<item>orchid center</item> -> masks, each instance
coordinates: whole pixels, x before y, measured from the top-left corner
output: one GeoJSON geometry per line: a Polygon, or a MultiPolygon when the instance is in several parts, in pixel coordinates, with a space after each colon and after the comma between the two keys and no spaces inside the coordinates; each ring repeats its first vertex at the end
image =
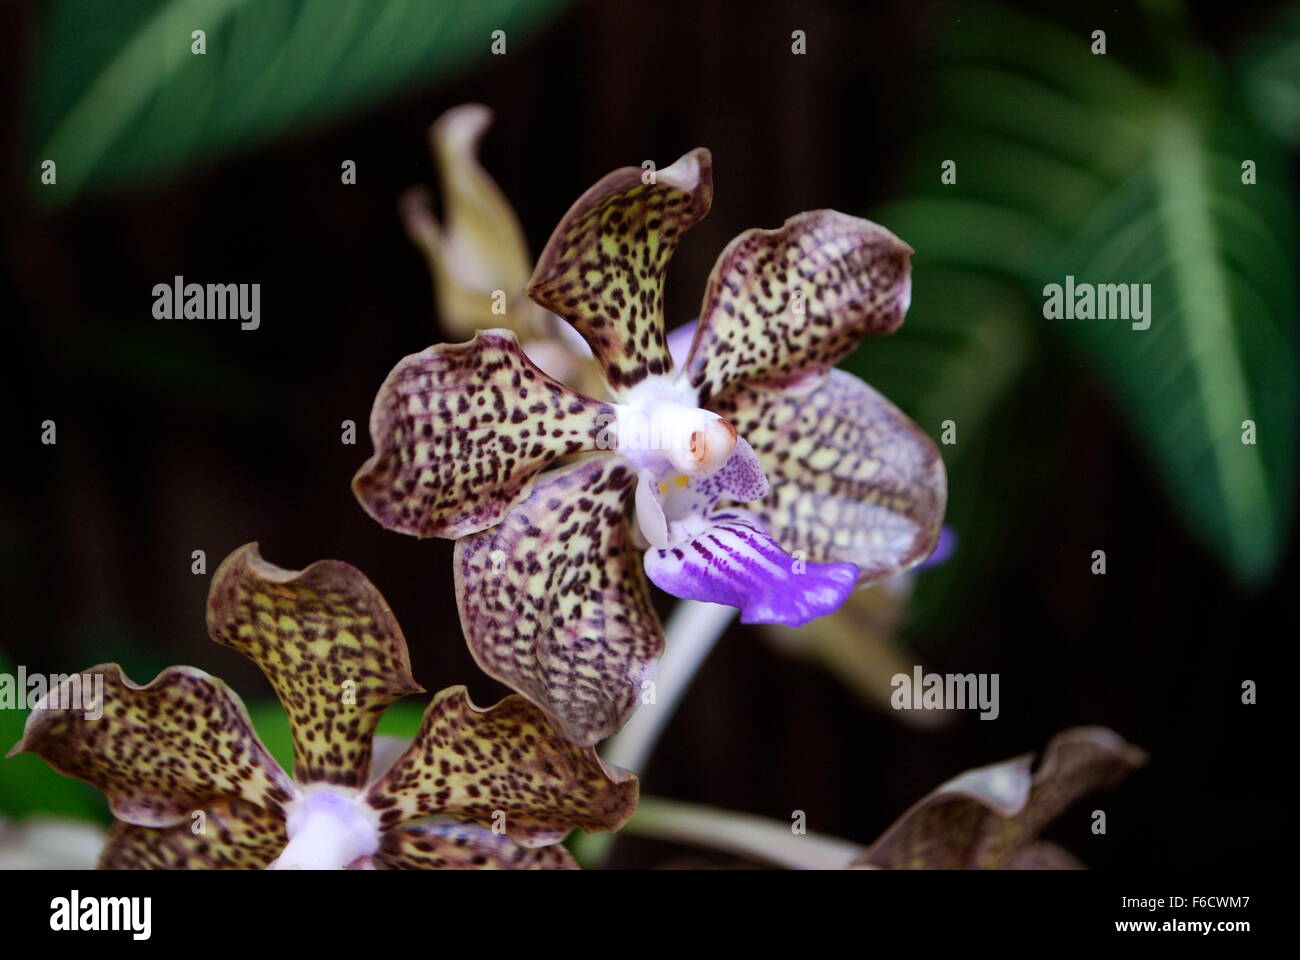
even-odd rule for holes
{"type": "Polygon", "coordinates": [[[361,795],[354,792],[345,793],[327,789],[317,789],[307,794],[289,808],[286,825],[289,840],[280,856],[268,869],[293,869],[316,870],[345,869],[374,854],[379,848],[379,831],[373,810],[361,802],[361,795]]]}
{"type": "Polygon", "coordinates": [[[731,456],[737,445],[737,432],[727,419],[697,406],[696,392],[688,383],[666,376],[649,377],[630,390],[621,404],[617,404],[617,449],[637,467],[656,476],[681,475],[688,477],[707,477],[721,468],[731,456]]]}

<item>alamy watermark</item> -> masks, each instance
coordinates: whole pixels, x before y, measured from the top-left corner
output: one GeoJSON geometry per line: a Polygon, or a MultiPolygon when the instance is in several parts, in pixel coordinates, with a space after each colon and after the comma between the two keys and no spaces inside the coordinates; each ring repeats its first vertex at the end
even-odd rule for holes
{"type": "Polygon", "coordinates": [[[241,330],[256,330],[260,325],[260,283],[236,283],[216,284],[185,283],[182,276],[176,275],[171,283],[158,283],[151,289],[154,297],[153,316],[157,319],[239,319],[241,330]]]}
{"type": "Polygon", "coordinates": [[[74,888],[68,897],[58,897],[51,900],[50,930],[60,932],[96,932],[113,931],[130,932],[134,940],[149,940],[151,935],[152,898],[145,896],[121,897],[105,897],[83,896],[74,888]]]}
{"type": "Polygon", "coordinates": [[[1076,283],[1074,276],[1068,275],[1064,284],[1047,284],[1043,289],[1044,302],[1043,317],[1050,319],[1068,319],[1129,320],[1133,330],[1147,330],[1151,323],[1151,283],[1113,284],[1076,283]]]}
{"type": "Polygon", "coordinates": [[[19,666],[16,674],[0,673],[0,709],[53,710],[82,712],[87,720],[98,720],[103,716],[104,679],[102,674],[52,674],[28,673],[24,666],[19,666]]]}
{"type": "Polygon", "coordinates": [[[982,721],[996,719],[999,715],[999,674],[924,674],[921,666],[914,666],[912,674],[898,673],[891,678],[891,687],[895,688],[891,696],[891,706],[898,710],[956,710],[979,709],[982,721]]]}

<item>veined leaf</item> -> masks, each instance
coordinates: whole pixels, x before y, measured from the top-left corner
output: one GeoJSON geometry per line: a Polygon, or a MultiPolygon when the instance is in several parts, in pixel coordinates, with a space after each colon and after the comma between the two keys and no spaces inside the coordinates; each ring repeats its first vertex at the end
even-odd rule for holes
{"type": "Polygon", "coordinates": [[[57,163],[56,185],[36,187],[39,200],[61,204],[88,190],[131,182],[326,119],[374,101],[408,84],[442,76],[489,52],[493,31],[504,30],[507,45],[517,43],[564,0],[154,0],[61,0],[50,5],[40,35],[37,75],[34,86],[35,184],[45,159],[57,163]],[[205,53],[192,53],[197,30],[204,31],[205,53]]]}
{"type": "MultiPolygon", "coordinates": [[[[1288,172],[1274,147],[1247,127],[1208,68],[1168,86],[1155,87],[1127,72],[1113,58],[1091,55],[1087,38],[1023,15],[976,5],[944,46],[937,82],[945,109],[942,126],[925,139],[916,166],[915,195],[877,216],[918,250],[915,282],[919,304],[927,283],[922,260],[1012,281],[1033,306],[1025,316],[1086,353],[1115,394],[1189,524],[1246,581],[1260,581],[1272,571],[1288,528],[1296,473],[1297,397],[1295,203],[1285,187],[1288,172]],[[1069,276],[1078,284],[1151,284],[1150,328],[1134,330],[1131,316],[1112,320],[1045,318],[1045,285],[1064,284],[1069,276]],[[956,183],[940,183],[941,163],[955,160],[956,183]],[[1244,160],[1253,161],[1256,183],[1242,182],[1244,160]]],[[[972,318],[986,311],[989,301],[963,290],[949,293],[972,318]]],[[[921,331],[934,321],[915,310],[903,330],[921,331]]]]}

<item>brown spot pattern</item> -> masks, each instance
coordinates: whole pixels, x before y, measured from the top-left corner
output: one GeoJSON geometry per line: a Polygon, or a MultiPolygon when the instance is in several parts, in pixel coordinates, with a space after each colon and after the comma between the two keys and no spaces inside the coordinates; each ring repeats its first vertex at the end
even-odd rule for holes
{"type": "Polygon", "coordinates": [[[864,336],[891,333],[902,323],[910,297],[910,247],[889,231],[871,222],[828,209],[797,214],[776,230],[752,229],[736,237],[720,255],[707,284],[698,328],[684,371],[699,391],[701,405],[722,393],[730,383],[788,378],[818,366],[831,366],[853,350],[864,336]]]}
{"type": "Polygon", "coordinates": [[[442,690],[429,705],[416,738],[401,759],[366,794],[367,801],[380,812],[381,823],[387,830],[426,816],[444,814],[490,826],[501,811],[508,836],[530,848],[558,842],[574,828],[617,830],[634,811],[638,794],[637,778],[624,770],[606,767],[591,747],[578,747],[561,737],[541,710],[516,694],[483,711],[474,707],[462,685],[442,690]]]}
{"type": "Polygon", "coordinates": [[[371,413],[370,430],[375,452],[354,477],[353,490],[366,511],[385,528],[422,537],[459,538],[493,525],[527,493],[529,481],[537,471],[561,457],[595,449],[600,429],[612,420],[613,407],[575,392],[547,376],[528,360],[511,332],[504,330],[481,331],[468,343],[436,345],[400,360],[379,390],[371,413]]]}
{"type": "Polygon", "coordinates": [[[263,870],[279,856],[288,841],[283,821],[265,810],[246,804],[232,802],[204,810],[203,833],[194,833],[192,819],[171,827],[160,828],[142,827],[118,821],[112,827],[98,864],[98,869],[148,870],[263,870]]]}
{"type": "Polygon", "coordinates": [[[494,833],[490,828],[475,823],[448,820],[407,825],[391,830],[384,836],[381,848],[374,858],[382,867],[398,870],[478,869],[491,870],[577,870],[578,865],[566,849],[558,844],[537,848],[529,848],[516,843],[506,835],[494,833]]]}
{"type": "Polygon", "coordinates": [[[483,670],[550,712],[567,738],[584,745],[593,744],[616,731],[635,710],[649,666],[662,654],[663,632],[652,607],[640,552],[631,540],[628,514],[636,476],[620,458],[608,455],[563,468],[539,478],[529,498],[517,506],[499,526],[457,542],[454,562],[458,610],[470,650],[483,670]]]}
{"type": "Polygon", "coordinates": [[[192,667],[175,666],[162,671],[148,686],[135,685],[116,664],[100,664],[83,672],[83,688],[91,689],[90,677],[103,675],[102,717],[89,719],[85,710],[35,709],[28,718],[25,735],[10,753],[29,752],[39,755],[60,773],[80,779],[103,791],[116,818],[140,826],[167,827],[188,819],[190,811],[231,800],[241,800],[277,813],[296,789],[256,736],[241,700],[220,680],[192,667]]]}
{"type": "Polygon", "coordinates": [[[590,345],[611,392],[615,396],[649,376],[670,372],[673,365],[666,346],[663,298],[665,271],[683,233],[708,213],[712,199],[711,155],[699,147],[657,173],[655,184],[643,183],[643,169],[629,166],[612,172],[586,191],[572,206],[550,237],[527,288],[534,301],[571,323],[590,345]]]}
{"type": "Polygon", "coordinates": [[[340,561],[322,560],[301,571],[286,570],[262,560],[256,544],[247,544],[229,555],[213,577],[208,600],[208,630],[213,639],[242,653],[256,663],[273,686],[288,716],[295,747],[295,779],[301,786],[317,782],[356,788],[364,786],[370,766],[373,734],[382,713],[393,702],[410,693],[423,692],[411,675],[406,641],[384,597],[358,569],[340,561]]]}
{"type": "Polygon", "coordinates": [[[759,516],[772,536],[789,552],[801,551],[814,562],[851,561],[860,566],[860,584],[876,582],[927,558],[937,542],[946,506],[946,471],[935,443],[887,399],[858,378],[842,370],[830,370],[822,379],[813,375],[785,389],[737,385],[726,392],[711,408],[729,419],[757,453],[772,488],[768,498],[744,507],[759,516]]]}

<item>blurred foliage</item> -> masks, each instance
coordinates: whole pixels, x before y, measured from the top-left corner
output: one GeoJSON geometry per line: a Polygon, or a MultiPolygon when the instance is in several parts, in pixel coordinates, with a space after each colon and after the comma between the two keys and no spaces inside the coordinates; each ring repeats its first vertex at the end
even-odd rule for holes
{"type": "MultiPolygon", "coordinates": [[[[908,322],[885,351],[861,351],[849,364],[939,436],[943,419],[957,422],[958,443],[942,448],[951,468],[980,449],[989,411],[1014,382],[1033,337],[1054,335],[1091,362],[1113,393],[1187,523],[1245,583],[1270,575],[1288,531],[1295,483],[1296,393],[1295,203],[1287,187],[1288,170],[1278,147],[1248,122],[1223,71],[1175,20],[1153,22],[1151,48],[1166,50],[1166,78],[1157,82],[1142,79],[1111,55],[1093,55],[1088,37],[1008,9],[975,4],[940,36],[935,77],[938,126],[918,144],[907,198],[875,215],[917,249],[915,301],[908,322]],[[1079,283],[1151,283],[1151,329],[1133,331],[1128,320],[1043,319],[1044,287],[1069,275],[1079,283]],[[1255,160],[1258,183],[1242,184],[1242,160],[1255,160]],[[939,177],[945,160],[956,160],[956,182],[944,185],[939,177]],[[1242,421],[1256,423],[1258,444],[1242,443],[1242,421]]],[[[1291,78],[1300,73],[1294,45],[1275,42],[1267,55],[1275,70],[1279,50],[1290,50],[1291,78]]],[[[979,542],[964,525],[956,489],[951,521],[967,543],[979,542]]]]}
{"type": "Polygon", "coordinates": [[[1293,147],[1300,146],[1300,5],[1283,10],[1244,44],[1236,63],[1243,97],[1262,128],[1293,147]]]}
{"type": "Polygon", "coordinates": [[[35,148],[33,183],[39,184],[40,163],[50,158],[57,163],[57,189],[36,189],[42,202],[63,204],[86,191],[120,185],[171,172],[195,161],[209,161],[229,149],[300,129],[375,101],[406,86],[442,76],[489,52],[494,30],[505,30],[507,50],[561,6],[564,0],[421,0],[151,0],[60,0],[48,6],[38,45],[32,123],[35,148]],[[205,30],[206,53],[193,54],[191,34],[205,30]]]}

